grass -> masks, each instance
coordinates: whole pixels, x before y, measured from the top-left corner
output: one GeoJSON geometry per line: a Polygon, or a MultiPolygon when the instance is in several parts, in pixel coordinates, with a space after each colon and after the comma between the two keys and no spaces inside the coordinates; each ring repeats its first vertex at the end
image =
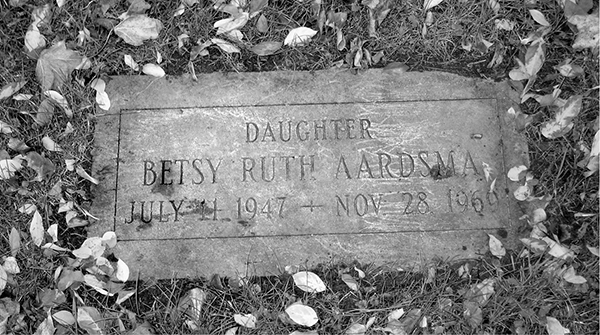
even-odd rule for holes
{"type": "MultiPolygon", "coordinates": [[[[548,255],[518,256],[522,249],[509,251],[500,261],[489,253],[478,259],[460,261],[430,260],[417,269],[400,270],[367,264],[324,263],[311,270],[326,282],[329,289],[319,294],[303,292],[294,285],[291,275],[250,278],[242,287],[232,278],[207,278],[131,281],[124,286],[137,292],[122,304],[83,285],[76,290],[66,289],[64,300],[48,298],[57,285],[53,275],[58,266],[68,266],[66,255],[36,248],[29,237],[29,215],[20,214],[18,208],[26,203],[35,203],[43,216],[45,227],[56,222],[59,226],[59,245],[76,250],[87,237],[85,228],[68,228],[62,213],[56,213],[61,197],[87,209],[93,199],[87,182],[66,169],[64,157],[73,157],[89,172],[93,153],[94,91],[71,80],[62,89],[76,115],[70,120],[58,109],[48,125],[36,126],[27,113],[35,113],[42,99],[35,76],[36,61],[23,53],[23,38],[31,22],[30,11],[44,1],[21,1],[17,7],[4,0],[0,2],[0,86],[20,80],[28,80],[21,92],[34,94],[30,101],[3,100],[0,105],[0,121],[10,124],[14,131],[11,136],[23,140],[35,151],[42,153],[56,165],[56,172],[43,182],[31,182],[36,174],[30,169],[21,169],[13,179],[0,181],[0,248],[3,256],[10,256],[9,235],[12,226],[20,231],[22,244],[17,259],[22,273],[12,276],[1,297],[18,303],[21,309],[8,317],[6,327],[15,334],[33,334],[48,314],[41,302],[48,299],[54,311],[73,310],[75,306],[94,306],[101,312],[108,334],[122,334],[117,318],[128,331],[147,320],[159,334],[193,333],[185,323],[186,317],[177,306],[191,288],[202,288],[207,294],[197,332],[222,334],[235,325],[233,313],[252,313],[258,317],[258,329],[239,328],[238,334],[288,334],[295,330],[313,330],[321,334],[342,334],[354,323],[365,324],[370,317],[377,318],[366,334],[382,334],[390,312],[402,307],[406,312],[420,310],[412,328],[406,321],[403,329],[412,334],[546,334],[546,316],[554,317],[574,334],[596,334],[599,326],[599,259],[588,251],[587,246],[598,247],[598,174],[585,178],[576,163],[584,157],[580,145],[590,148],[598,123],[598,90],[588,90],[599,85],[598,49],[572,50],[577,29],[568,23],[556,1],[538,1],[529,7],[522,1],[499,1],[500,12],[496,16],[488,1],[446,0],[432,10],[433,21],[422,36],[425,14],[420,0],[399,1],[377,29],[378,37],[369,37],[367,7],[358,5],[356,11],[344,0],[323,1],[323,11],[348,11],[348,20],[342,29],[348,42],[358,38],[372,55],[383,50],[384,58],[372,67],[383,67],[393,62],[405,62],[411,71],[445,71],[478,78],[506,80],[516,57],[523,57],[525,50],[519,41],[539,26],[528,13],[532,7],[541,11],[552,25],[547,38],[546,60],[532,89],[540,94],[550,94],[556,86],[562,89],[561,98],[583,93],[583,107],[570,133],[552,141],[540,135],[539,124],[554,117],[554,111],[529,100],[520,105],[521,111],[536,118],[525,130],[530,150],[531,171],[538,182],[534,189],[534,196],[552,195],[544,225],[578,256],[571,262],[559,261],[548,255]],[[474,285],[493,278],[495,292],[482,308],[482,321],[474,327],[464,315],[464,293],[474,285]],[[321,322],[309,329],[283,322],[281,312],[296,300],[315,308],[321,322]],[[578,285],[565,282],[551,270],[569,264],[588,281],[578,285]],[[567,58],[584,69],[584,76],[564,78],[552,68],[567,58]],[[357,276],[354,266],[366,272],[355,292],[340,279],[341,272],[357,276]],[[49,135],[67,151],[61,155],[42,148],[41,137],[49,135]],[[488,49],[467,51],[461,46],[471,42],[475,47],[481,38],[494,44],[488,49]],[[512,31],[495,29],[495,20],[504,18],[516,23],[512,31]],[[472,267],[468,276],[459,276],[458,269],[468,263],[472,267]],[[503,55],[501,63],[489,65],[495,53],[503,55]],[[63,185],[58,196],[49,191],[59,182],[63,185]],[[75,131],[62,135],[69,121],[75,131]],[[427,317],[427,327],[421,327],[422,318],[427,317]]],[[[89,70],[75,71],[72,79],[89,80],[102,76],[139,74],[123,64],[123,54],[130,54],[140,64],[155,62],[157,50],[163,57],[162,67],[170,75],[188,74],[189,54],[196,43],[214,37],[213,22],[228,16],[214,9],[207,0],[191,6],[180,17],[172,17],[178,2],[152,0],[147,14],[165,25],[158,38],[138,47],[130,46],[98,24],[99,6],[97,2],[68,1],[63,8],[54,7],[50,25],[39,29],[50,43],[66,39],[68,47],[90,57],[94,65],[89,70]],[[75,42],[78,31],[85,27],[91,31],[91,39],[79,47],[75,42]],[[185,32],[190,40],[180,49],[176,37],[185,32]]],[[[245,49],[239,54],[229,55],[209,46],[210,55],[193,60],[195,73],[329,69],[347,58],[351,50],[337,50],[334,30],[327,27],[305,47],[286,48],[271,56],[260,57],[245,49]]],[[[319,28],[311,9],[311,1],[272,0],[262,13],[270,20],[268,33],[256,32],[253,19],[242,29],[248,47],[263,41],[283,41],[289,30],[299,26],[319,28]]],[[[18,154],[7,146],[9,136],[0,134],[0,159],[18,154]]],[[[128,2],[118,0],[105,17],[114,18],[127,10],[128,2]]],[[[82,327],[55,324],[63,334],[86,334],[82,327]]],[[[530,227],[522,222],[523,237],[528,235],[530,227]]],[[[598,1],[593,1],[593,11],[598,9],[598,1]]]]}

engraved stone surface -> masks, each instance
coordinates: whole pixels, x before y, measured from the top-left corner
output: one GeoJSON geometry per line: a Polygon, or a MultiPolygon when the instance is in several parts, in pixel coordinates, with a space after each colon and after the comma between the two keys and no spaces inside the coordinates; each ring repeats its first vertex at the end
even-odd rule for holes
{"type": "Polygon", "coordinates": [[[204,75],[196,82],[186,78],[116,77],[106,87],[112,103],[111,110],[98,113],[93,174],[102,181],[95,190],[93,214],[100,218],[91,229],[97,234],[113,229],[120,240],[115,254],[141,275],[161,278],[217,274],[267,275],[279,273],[286,265],[310,266],[333,259],[404,265],[436,257],[474,257],[487,249],[487,233],[494,233],[509,245],[515,238],[514,224],[519,215],[505,172],[513,165],[527,163],[526,142],[515,133],[508,110],[511,103],[507,85],[441,73],[401,73],[371,70],[354,75],[346,71],[249,73],[204,75]]]}

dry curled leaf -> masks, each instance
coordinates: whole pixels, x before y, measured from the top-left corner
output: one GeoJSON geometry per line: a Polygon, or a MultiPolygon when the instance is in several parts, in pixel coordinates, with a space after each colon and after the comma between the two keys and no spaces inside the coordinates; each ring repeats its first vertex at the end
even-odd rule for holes
{"type": "Polygon", "coordinates": [[[306,27],[300,27],[293,29],[289,32],[284,41],[284,45],[291,46],[289,47],[301,46],[307,44],[314,35],[316,35],[317,31],[306,27]]]}

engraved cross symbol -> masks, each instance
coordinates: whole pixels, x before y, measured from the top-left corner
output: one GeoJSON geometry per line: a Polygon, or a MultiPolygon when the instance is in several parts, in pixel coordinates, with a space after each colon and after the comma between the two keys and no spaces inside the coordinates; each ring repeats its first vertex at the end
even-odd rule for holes
{"type": "Polygon", "coordinates": [[[303,205],[299,207],[304,208],[309,208],[311,213],[313,212],[315,208],[320,208],[325,206],[321,205],[315,205],[313,202],[313,200],[311,200],[309,205],[303,205]]]}

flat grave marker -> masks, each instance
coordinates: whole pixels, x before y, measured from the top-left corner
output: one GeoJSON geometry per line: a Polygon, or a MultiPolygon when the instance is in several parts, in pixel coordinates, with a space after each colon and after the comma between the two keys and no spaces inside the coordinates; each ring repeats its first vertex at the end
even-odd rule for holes
{"type": "Polygon", "coordinates": [[[90,229],[98,235],[112,229],[120,239],[115,254],[141,275],[163,278],[213,274],[266,275],[279,273],[287,265],[310,266],[333,259],[403,265],[441,257],[474,257],[487,250],[487,233],[495,234],[508,244],[515,239],[513,223],[520,216],[505,174],[511,166],[527,163],[526,143],[516,132],[507,111],[511,103],[507,85],[442,73],[400,73],[382,70],[370,70],[355,75],[345,71],[204,74],[197,82],[185,78],[115,77],[106,86],[112,105],[110,111],[99,113],[95,134],[94,176],[100,178],[91,212],[100,218],[90,229]]]}

